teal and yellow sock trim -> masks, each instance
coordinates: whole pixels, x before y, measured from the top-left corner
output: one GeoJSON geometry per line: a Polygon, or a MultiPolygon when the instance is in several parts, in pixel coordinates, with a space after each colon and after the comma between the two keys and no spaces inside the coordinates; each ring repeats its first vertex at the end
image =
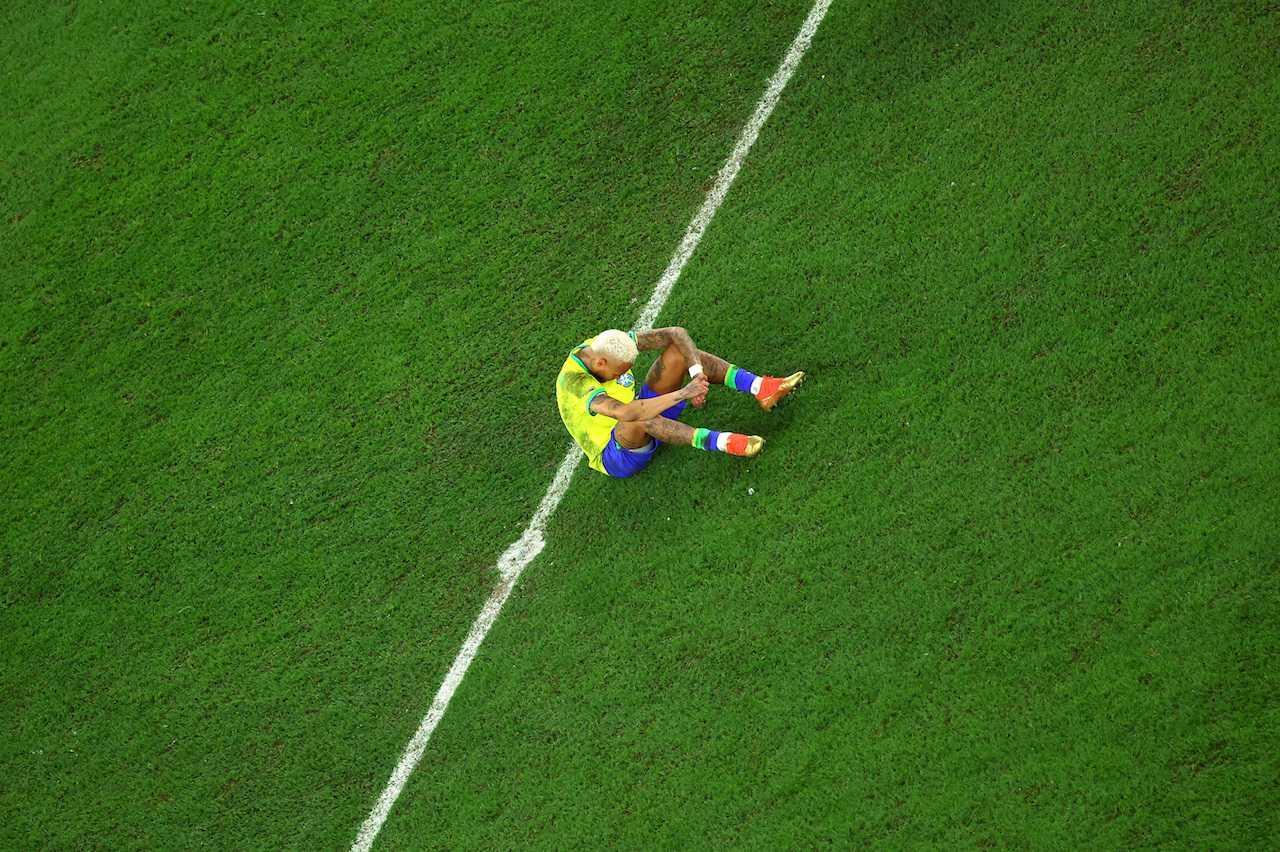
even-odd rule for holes
{"type": "Polygon", "coordinates": [[[704,428],[695,429],[692,441],[692,446],[698,449],[707,450],[707,440],[711,430],[704,428]]]}

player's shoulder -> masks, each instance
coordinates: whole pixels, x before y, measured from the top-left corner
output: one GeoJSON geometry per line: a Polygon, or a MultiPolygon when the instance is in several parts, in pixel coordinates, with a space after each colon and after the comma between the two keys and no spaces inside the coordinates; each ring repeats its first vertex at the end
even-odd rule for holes
{"type": "Polygon", "coordinates": [[[561,368],[561,373],[579,371],[581,372],[590,373],[581,357],[581,352],[589,346],[594,338],[588,338],[588,339],[572,347],[566,355],[561,368]]]}
{"type": "Polygon", "coordinates": [[[569,350],[566,354],[562,366],[562,371],[574,370],[585,371],[586,367],[580,356],[586,345],[578,345],[569,350]]]}
{"type": "Polygon", "coordinates": [[[600,386],[600,382],[590,372],[579,357],[579,352],[589,344],[584,344],[573,349],[566,357],[557,377],[557,391],[578,394],[582,394],[600,386]]]}

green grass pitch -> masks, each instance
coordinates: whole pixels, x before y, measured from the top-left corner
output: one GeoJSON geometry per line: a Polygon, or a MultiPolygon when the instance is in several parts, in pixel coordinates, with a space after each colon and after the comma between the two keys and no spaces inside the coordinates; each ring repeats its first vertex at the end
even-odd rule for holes
{"type": "MultiPolygon", "coordinates": [[[[723,391],[689,422],[766,435],[766,453],[751,462],[668,448],[639,479],[617,483],[582,469],[378,839],[378,848],[750,847],[1264,848],[1280,834],[1280,204],[1280,10],[1266,2],[837,0],[660,319],[688,327],[701,346],[757,372],[811,371],[801,394],[769,416],[723,391]]],[[[174,4],[19,0],[0,10],[0,437],[0,720],[0,848],[347,848],[494,584],[494,560],[526,525],[569,441],[554,411],[553,376],[571,344],[636,316],[810,5],[806,2],[174,4]]]]}

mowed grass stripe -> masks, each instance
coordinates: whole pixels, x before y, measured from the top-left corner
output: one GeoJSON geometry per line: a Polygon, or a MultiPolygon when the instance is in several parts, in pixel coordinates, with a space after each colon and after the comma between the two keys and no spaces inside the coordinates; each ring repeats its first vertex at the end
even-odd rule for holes
{"type": "Polygon", "coordinates": [[[652,4],[614,5],[607,11],[386,4],[373,16],[327,6],[302,16],[216,7],[180,14],[107,5],[34,11],[6,32],[4,90],[19,119],[3,125],[6,252],[14,265],[0,351],[6,443],[0,487],[14,512],[0,539],[5,569],[4,768],[25,782],[0,794],[5,845],[227,846],[344,845],[385,778],[387,756],[402,746],[492,583],[492,559],[528,518],[564,444],[547,393],[565,343],[635,309],[702,194],[773,61],[760,51],[805,5],[760,3],[744,24],[728,3],[676,19],[652,4]],[[90,55],[92,74],[70,59],[90,55]]]}
{"type": "Polygon", "coordinates": [[[1280,498],[1268,467],[1280,434],[1275,395],[1277,293],[1269,273],[1277,214],[1265,201],[1280,162],[1268,125],[1274,14],[1213,4],[1189,11],[1133,1],[1090,13],[1053,4],[883,4],[863,9],[838,4],[667,308],[707,348],[755,369],[813,369],[804,393],[774,417],[723,394],[691,422],[759,431],[772,441],[760,460],[743,466],[700,454],[665,454],[623,495],[585,476],[562,503],[537,571],[527,575],[468,678],[469,696],[432,744],[431,784],[411,782],[388,845],[469,844],[696,846],[1265,846],[1276,831],[1277,639],[1276,535],[1268,518],[1280,498]]]}

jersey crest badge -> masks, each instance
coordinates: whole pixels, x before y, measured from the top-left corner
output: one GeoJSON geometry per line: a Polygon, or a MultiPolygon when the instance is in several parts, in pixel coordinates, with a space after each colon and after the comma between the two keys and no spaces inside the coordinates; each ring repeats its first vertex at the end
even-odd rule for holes
{"type": "Polygon", "coordinates": [[[624,388],[631,388],[634,384],[634,378],[632,373],[628,371],[617,378],[617,383],[624,388]]]}

